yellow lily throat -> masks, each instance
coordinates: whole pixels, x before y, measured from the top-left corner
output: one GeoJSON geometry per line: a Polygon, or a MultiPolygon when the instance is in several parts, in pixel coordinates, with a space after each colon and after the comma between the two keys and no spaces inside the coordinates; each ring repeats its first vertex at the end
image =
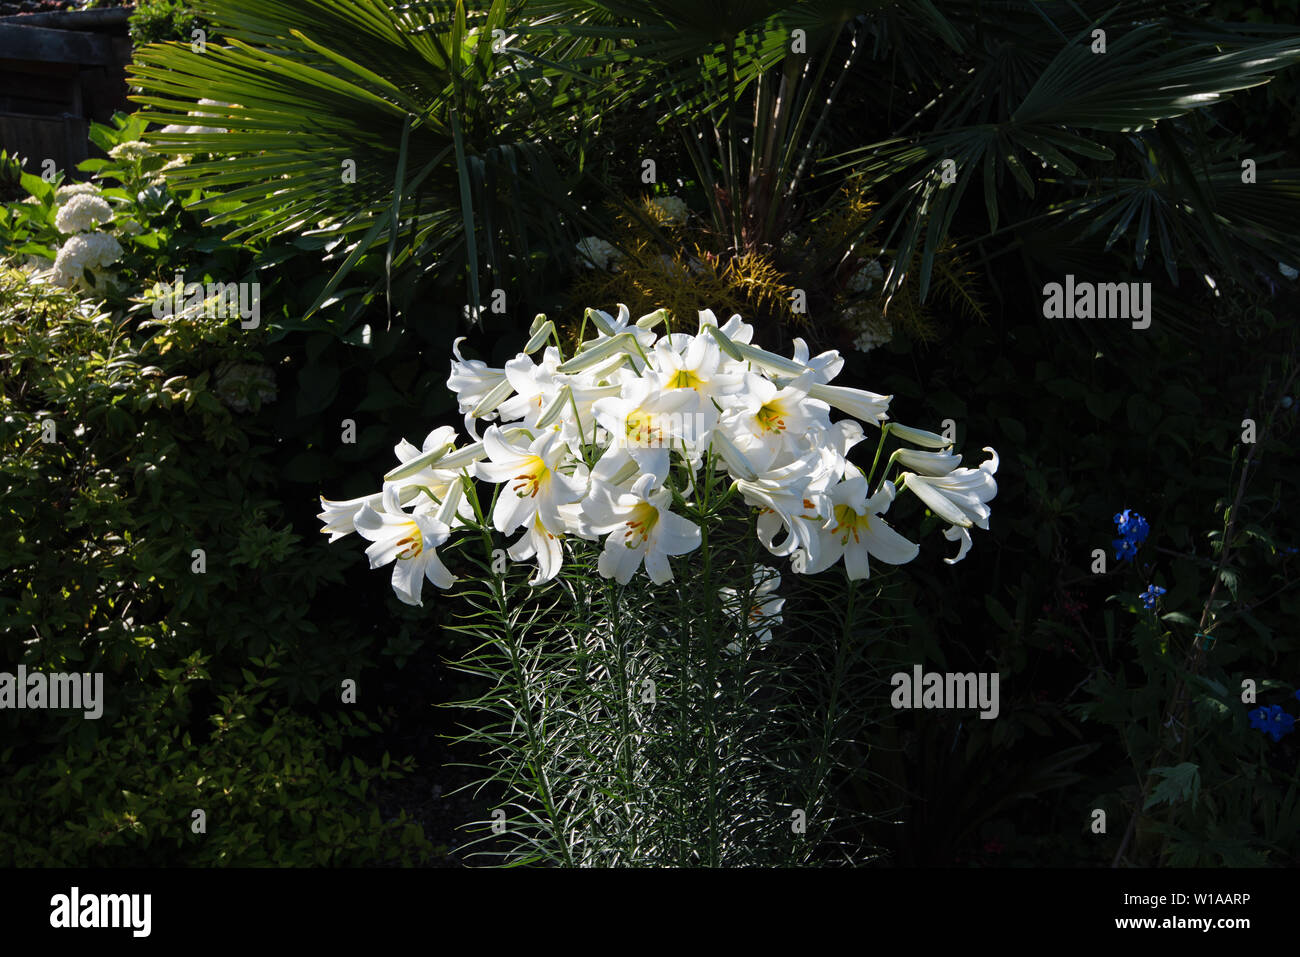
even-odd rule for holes
{"type": "Polygon", "coordinates": [[[405,560],[414,558],[420,555],[423,549],[423,537],[417,524],[413,522],[405,523],[404,527],[409,527],[410,531],[405,537],[397,541],[397,546],[404,546],[402,551],[397,556],[397,560],[405,560]]]}
{"type": "Polygon", "coordinates": [[[537,456],[532,456],[528,460],[524,471],[512,479],[512,489],[519,498],[536,497],[542,483],[549,474],[549,470],[542,459],[537,456]]]}
{"type": "Polygon", "coordinates": [[[678,369],[667,382],[667,388],[688,388],[698,390],[704,383],[695,373],[687,369],[678,369]]]}
{"type": "Polygon", "coordinates": [[[624,523],[628,529],[624,534],[624,544],[630,548],[638,548],[645,544],[659,517],[658,509],[647,503],[642,503],[634,508],[632,516],[624,523]]]}
{"type": "Polygon", "coordinates": [[[661,428],[655,424],[655,414],[639,411],[635,411],[627,415],[626,422],[626,433],[629,443],[641,447],[658,448],[665,445],[661,428]]]}
{"type": "Polygon", "coordinates": [[[847,544],[851,535],[855,543],[860,543],[860,531],[869,531],[871,515],[867,514],[859,514],[847,505],[836,505],[833,510],[837,525],[831,530],[831,534],[840,536],[841,544],[847,544]]]}
{"type": "Polygon", "coordinates": [[[769,403],[763,405],[755,414],[756,419],[762,429],[768,432],[782,432],[786,431],[785,411],[776,405],[769,403]]]}

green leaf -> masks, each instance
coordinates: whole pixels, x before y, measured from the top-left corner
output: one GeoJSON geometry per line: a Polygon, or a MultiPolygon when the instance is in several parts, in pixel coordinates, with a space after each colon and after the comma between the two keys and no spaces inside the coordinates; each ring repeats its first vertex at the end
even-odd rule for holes
{"type": "Polygon", "coordinates": [[[1195,807],[1200,787],[1199,765],[1186,762],[1175,766],[1165,766],[1152,768],[1152,773],[1163,777],[1143,804],[1144,812],[1159,803],[1173,804],[1191,798],[1193,807],[1195,807]]]}
{"type": "Polygon", "coordinates": [[[984,595],[984,604],[990,616],[1003,630],[1014,634],[1017,630],[1011,617],[1001,605],[990,595],[984,595]]]}

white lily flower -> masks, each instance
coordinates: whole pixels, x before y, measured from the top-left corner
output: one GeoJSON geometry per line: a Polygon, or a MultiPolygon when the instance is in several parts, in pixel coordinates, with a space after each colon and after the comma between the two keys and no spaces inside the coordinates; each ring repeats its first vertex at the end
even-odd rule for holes
{"type": "Polygon", "coordinates": [[[798,364],[813,370],[817,382],[824,384],[828,383],[836,377],[842,369],[844,364],[844,359],[837,350],[829,350],[820,354],[816,357],[809,359],[810,351],[805,341],[801,338],[794,338],[793,343],[793,360],[798,364]]]}
{"type": "Polygon", "coordinates": [[[401,465],[385,474],[384,487],[398,488],[400,505],[405,506],[423,495],[429,505],[445,504],[450,498],[455,500],[440,518],[454,527],[474,518],[472,504],[462,496],[464,476],[473,477],[476,473],[476,462],[484,456],[481,443],[457,450],[453,448],[458,435],[452,427],[445,426],[428,433],[420,449],[403,439],[393,449],[401,465]]]}
{"type": "Polygon", "coordinates": [[[944,449],[952,446],[953,442],[941,435],[925,430],[915,429],[897,422],[891,422],[888,427],[890,434],[916,445],[932,449],[944,449]]]}
{"type": "MultiPolygon", "coordinates": [[[[321,496],[320,501],[323,511],[316,516],[324,523],[321,531],[330,535],[329,543],[355,532],[355,518],[362,508],[367,506],[373,509],[381,507],[383,500],[383,491],[350,500],[329,500],[321,496]]],[[[418,494],[418,490],[412,490],[412,499],[418,494]]]]}
{"type": "Polygon", "coordinates": [[[667,557],[689,553],[700,546],[702,538],[699,526],[668,510],[672,495],[666,488],[656,487],[658,476],[644,473],[634,484],[630,491],[611,495],[593,495],[587,502],[592,529],[607,536],[597,569],[604,577],[616,579],[620,584],[627,584],[643,562],[647,574],[655,584],[662,584],[674,578],[667,557]]]}
{"type": "MultiPolygon", "coordinates": [[[[478,436],[471,413],[483,404],[490,394],[507,382],[505,370],[492,368],[481,360],[463,359],[458,347],[465,337],[455,339],[452,347],[455,358],[452,364],[452,371],[446,383],[448,388],[457,395],[459,410],[465,417],[467,431],[477,440],[478,436]]],[[[484,411],[483,417],[496,417],[491,409],[484,411]]]]}
{"type": "Polygon", "coordinates": [[[422,506],[409,514],[399,505],[397,488],[390,486],[383,493],[382,510],[377,510],[368,505],[362,507],[355,518],[356,532],[373,543],[365,549],[372,569],[394,562],[392,586],[398,598],[406,604],[422,606],[422,586],[426,579],[439,588],[448,589],[456,580],[436,555],[436,548],[447,540],[451,529],[422,506]]]}
{"type": "Polygon", "coordinates": [[[705,335],[707,326],[717,327],[732,342],[743,344],[750,344],[753,338],[754,328],[748,324],[737,314],[733,314],[726,324],[719,324],[711,309],[699,310],[698,317],[698,335],[705,335]]]}
{"type": "Polygon", "coordinates": [[[660,337],[650,355],[652,367],[660,374],[665,388],[691,388],[705,399],[729,395],[739,392],[745,383],[740,373],[724,371],[724,357],[716,341],[708,337],[687,335],[678,333],[660,337]]]}
{"type": "Polygon", "coordinates": [[[492,426],[484,433],[484,445],[490,458],[478,464],[479,476],[489,481],[509,484],[500,490],[493,512],[493,525],[498,531],[507,534],[522,526],[530,525],[538,515],[547,528],[560,529],[564,524],[558,509],[562,505],[577,502],[586,491],[586,476],[580,468],[571,478],[558,470],[567,450],[560,434],[546,431],[525,447],[507,442],[498,426],[492,426]]]}
{"type": "Polygon", "coordinates": [[[549,531],[539,516],[535,515],[533,521],[517,541],[508,547],[507,552],[510,558],[516,561],[523,561],[536,556],[538,568],[537,574],[527,583],[534,586],[553,579],[560,573],[563,564],[562,533],[549,531]]]}
{"type": "Polygon", "coordinates": [[[500,404],[498,411],[503,421],[515,422],[522,421],[523,427],[534,429],[543,413],[558,396],[563,383],[558,380],[557,370],[562,361],[559,351],[555,346],[548,346],[544,352],[541,361],[535,364],[527,354],[520,354],[505,364],[505,377],[516,394],[500,404]]]}
{"type": "Polygon", "coordinates": [[[887,412],[892,396],[878,394],[853,388],[816,383],[807,389],[810,396],[852,416],[860,421],[879,427],[887,412]]]}
{"type": "Polygon", "coordinates": [[[886,523],[882,516],[894,499],[896,490],[893,484],[887,481],[882,483],[876,494],[869,497],[866,477],[858,474],[840,483],[829,491],[832,515],[820,529],[821,545],[818,556],[810,556],[806,571],[810,573],[822,571],[843,557],[849,579],[867,579],[869,575],[869,555],[889,564],[899,565],[912,561],[919,552],[919,545],[908,540],[886,523]]]}
{"type": "Polygon", "coordinates": [[[745,373],[743,391],[727,398],[729,409],[726,415],[732,438],[750,460],[759,462],[760,468],[769,468],[781,452],[794,454],[801,450],[804,438],[814,432],[821,432],[830,428],[829,408],[826,403],[810,396],[808,390],[813,383],[813,374],[809,371],[780,388],[767,379],[754,373],[745,373]],[[769,452],[766,457],[755,453],[755,445],[763,446],[769,452]]]}
{"type": "Polygon", "coordinates": [[[835,477],[828,467],[827,457],[820,449],[815,449],[787,465],[761,473],[755,480],[737,479],[736,486],[747,503],[761,509],[757,522],[757,531],[760,542],[774,555],[788,555],[801,548],[810,556],[818,553],[820,544],[817,529],[827,518],[829,511],[826,490],[835,477]],[[776,544],[775,537],[783,528],[789,533],[782,544],[776,544]]]}
{"type": "MultiPolygon", "coordinates": [[[[727,614],[739,620],[749,634],[757,638],[761,646],[772,641],[772,629],[784,622],[781,613],[786,599],[774,595],[782,582],[779,570],[770,566],[756,565],[753,569],[754,586],[747,603],[735,588],[726,587],[719,590],[723,608],[727,614]]],[[[725,647],[732,655],[742,650],[741,642],[733,641],[725,647]]]]}
{"type": "Polygon", "coordinates": [[[809,450],[819,449],[827,463],[828,470],[836,477],[844,476],[851,468],[856,470],[856,466],[852,466],[847,457],[850,450],[865,439],[865,433],[861,425],[854,419],[842,419],[832,424],[828,430],[810,432],[803,438],[809,450]]]}
{"type": "Polygon", "coordinates": [[[953,524],[944,531],[944,536],[950,541],[960,541],[959,552],[955,557],[943,559],[946,564],[955,564],[962,561],[972,546],[972,538],[968,529],[953,524]]]}
{"type": "Polygon", "coordinates": [[[902,449],[894,453],[894,459],[905,467],[925,476],[939,477],[948,475],[961,465],[962,457],[949,451],[933,452],[923,452],[910,449],[902,449]]]}
{"type": "Polygon", "coordinates": [[[698,443],[702,437],[706,443],[714,416],[701,410],[699,394],[690,389],[664,389],[659,377],[652,372],[641,378],[627,372],[620,395],[596,399],[591,408],[598,424],[610,434],[612,445],[627,450],[645,471],[665,474],[671,450],[683,443],[698,443]]]}
{"type": "Polygon", "coordinates": [[[992,456],[977,468],[958,468],[946,475],[928,476],[909,472],[900,477],[900,483],[919,497],[934,514],[953,525],[968,528],[974,525],[986,530],[991,512],[985,503],[996,497],[997,485],[993,477],[999,463],[997,452],[987,447],[983,450],[992,456]]]}
{"type": "MultiPolygon", "coordinates": [[[[437,469],[421,466],[416,470],[409,470],[393,481],[385,481],[384,488],[391,486],[397,490],[399,506],[405,506],[423,495],[426,487],[442,500],[451,484],[460,485],[461,474],[452,469],[437,469]]],[[[355,532],[355,517],[365,505],[377,510],[382,508],[384,490],[372,494],[349,500],[335,501],[319,497],[323,511],[316,516],[323,522],[322,532],[330,535],[330,543],[355,532]]],[[[399,460],[404,464],[429,457],[455,441],[455,430],[450,427],[443,427],[433,431],[426,437],[423,452],[404,440],[400,441],[394,450],[399,460]]],[[[463,518],[472,518],[472,508],[465,502],[459,515],[463,518]]],[[[441,463],[446,455],[437,457],[441,463]]]]}

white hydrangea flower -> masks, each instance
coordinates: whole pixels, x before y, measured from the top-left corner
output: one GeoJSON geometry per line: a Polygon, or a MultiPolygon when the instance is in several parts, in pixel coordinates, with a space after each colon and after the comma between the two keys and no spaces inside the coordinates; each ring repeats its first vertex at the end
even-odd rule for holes
{"type": "Polygon", "coordinates": [[[71,196],[56,215],[55,224],[59,231],[66,234],[89,232],[94,231],[98,225],[108,222],[113,218],[112,208],[107,201],[96,195],[82,193],[71,196]]]}
{"type": "Polygon", "coordinates": [[[883,269],[879,262],[874,260],[856,271],[849,279],[848,287],[851,292],[858,293],[866,293],[870,292],[875,283],[881,281],[884,275],[883,269]]]}
{"type": "Polygon", "coordinates": [[[654,197],[650,203],[658,208],[670,222],[677,224],[685,223],[689,215],[689,208],[683,200],[675,196],[654,197]]]}
{"type": "Polygon", "coordinates": [[[611,243],[594,236],[589,236],[581,240],[576,246],[579,264],[586,268],[607,270],[622,256],[611,243]]]}
{"type": "Polygon", "coordinates": [[[138,160],[154,154],[153,150],[143,141],[135,140],[122,143],[109,150],[109,156],[114,159],[121,160],[138,160]]]}
{"type": "Polygon", "coordinates": [[[188,162],[188,157],[184,155],[178,155],[169,160],[150,178],[149,183],[150,186],[162,187],[167,185],[167,177],[163,175],[166,171],[182,167],[188,162]]]}
{"type": "Polygon", "coordinates": [[[842,321],[854,335],[854,348],[858,351],[865,353],[891,340],[892,336],[892,325],[874,305],[860,304],[845,310],[841,315],[842,321]]]}
{"type": "Polygon", "coordinates": [[[75,195],[99,195],[99,189],[97,185],[87,182],[82,182],[68,184],[58,187],[55,193],[56,202],[62,204],[75,195]]]}
{"type": "Polygon", "coordinates": [[[83,279],[83,269],[88,268],[93,270],[105,267],[118,260],[124,250],[112,235],[100,232],[91,232],[71,236],[57,254],[51,273],[52,282],[65,288],[71,288],[83,279]]]}

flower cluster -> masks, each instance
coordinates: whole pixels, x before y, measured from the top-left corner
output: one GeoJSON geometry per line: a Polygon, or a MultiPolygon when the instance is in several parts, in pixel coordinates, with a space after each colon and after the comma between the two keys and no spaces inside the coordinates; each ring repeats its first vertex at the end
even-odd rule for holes
{"type": "Polygon", "coordinates": [[[685,223],[689,215],[689,209],[686,203],[681,198],[674,196],[663,196],[651,199],[651,204],[657,208],[670,223],[677,224],[685,223]]]}
{"type": "Polygon", "coordinates": [[[86,195],[99,196],[99,187],[93,183],[85,182],[77,182],[60,186],[56,189],[55,198],[58,203],[63,203],[72,197],[78,195],[86,195]]]}
{"type": "Polygon", "coordinates": [[[594,236],[583,238],[576,246],[578,263],[585,268],[592,269],[609,270],[621,257],[619,251],[609,242],[594,236]]]}
{"type": "Polygon", "coordinates": [[[118,144],[109,150],[109,155],[112,159],[129,161],[142,159],[155,154],[148,144],[138,140],[134,140],[118,144]]]}
{"type": "Polygon", "coordinates": [[[334,538],[356,531],[368,540],[372,568],[394,562],[393,587],[401,600],[419,605],[423,579],[446,588],[453,578],[435,553],[454,530],[475,521],[477,496],[468,497],[469,478],[499,485],[489,519],[498,533],[520,536],[508,548],[510,559],[536,563],[532,585],[555,578],[561,569],[566,536],[604,543],[598,563],[599,574],[625,584],[642,568],[656,585],[673,579],[669,559],[700,547],[702,499],[722,479],[726,492],[756,509],[756,537],[772,555],[790,558],[795,573],[818,573],[842,560],[851,579],[867,578],[872,560],[897,565],[913,560],[920,550],[884,519],[899,491],[911,492],[949,526],[944,535],[960,549],[948,562],[961,561],[971,546],[971,527],[987,528],[998,460],[996,453],[976,468],[963,468],[947,437],[886,421],[891,396],[830,384],[844,364],[834,350],[813,357],[799,338],[789,358],[752,346],[753,329],[736,316],[721,326],[708,309],[699,313],[698,333],[655,334],[662,309],[632,322],[625,306],[616,315],[588,309],[595,332],[568,360],[548,341],[557,339],[554,324],[538,315],[524,351],[498,369],[461,355],[456,341],[449,384],[474,443],[458,449],[450,426],[434,430],[419,449],[404,440],[394,448],[400,464],[373,495],[340,503],[321,498],[323,530],[334,538]],[[888,460],[884,474],[901,465],[900,475],[872,485],[868,474],[848,460],[850,450],[865,439],[864,424],[917,448],[899,448],[888,460]],[[850,416],[832,422],[832,408],[850,416]]]}
{"type": "Polygon", "coordinates": [[[1136,557],[1137,549],[1148,537],[1149,527],[1147,520],[1137,513],[1128,508],[1114,516],[1119,538],[1114,539],[1112,543],[1117,561],[1131,560],[1136,557]]]}
{"type": "Polygon", "coordinates": [[[84,233],[94,231],[98,225],[108,222],[113,218],[113,211],[108,202],[99,196],[88,193],[79,193],[69,196],[56,215],[55,224],[59,231],[66,234],[84,233]]]}
{"type": "Polygon", "coordinates": [[[890,341],[893,335],[893,328],[891,323],[876,306],[868,303],[859,303],[845,309],[841,315],[842,322],[854,336],[853,345],[855,350],[865,353],[890,341]]]}
{"type": "Polygon", "coordinates": [[[121,246],[113,236],[98,231],[71,236],[58,252],[51,271],[52,282],[65,288],[71,288],[83,279],[83,271],[88,268],[93,269],[106,267],[120,258],[123,251],[121,246]]]}
{"type": "Polygon", "coordinates": [[[851,292],[865,294],[870,292],[876,282],[882,281],[884,277],[883,266],[877,261],[873,260],[860,268],[851,275],[848,282],[848,288],[851,292]]]}
{"type": "MultiPolygon", "coordinates": [[[[1259,730],[1271,736],[1275,743],[1283,737],[1294,730],[1295,718],[1283,710],[1280,705],[1262,706],[1248,713],[1251,728],[1259,730]]],[[[1300,692],[1297,692],[1297,698],[1300,698],[1300,692]]]]}

